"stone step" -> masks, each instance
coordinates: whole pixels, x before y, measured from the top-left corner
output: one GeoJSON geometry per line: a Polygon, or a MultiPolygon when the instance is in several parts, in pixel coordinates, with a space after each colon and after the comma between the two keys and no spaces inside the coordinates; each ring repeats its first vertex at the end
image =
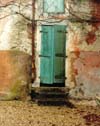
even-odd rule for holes
{"type": "Polygon", "coordinates": [[[33,87],[30,89],[34,90],[38,90],[36,91],[42,90],[46,90],[44,91],[48,90],[48,91],[61,90],[59,91],[64,90],[69,91],[69,88],[67,87],[33,87]]]}
{"type": "Polygon", "coordinates": [[[44,98],[67,98],[68,94],[69,93],[65,93],[63,92],[64,93],[56,92],[45,92],[47,93],[43,92],[40,92],[38,95],[39,97],[44,98]]]}
{"type": "Polygon", "coordinates": [[[68,96],[69,90],[67,88],[61,87],[43,87],[41,88],[40,86],[40,88],[32,90],[32,101],[34,99],[38,105],[65,105],[66,103],[67,98],[68,100],[68,96]]]}
{"type": "Polygon", "coordinates": [[[35,87],[30,90],[33,92],[37,92],[35,93],[42,92],[64,92],[68,93],[69,92],[69,88],[65,87],[35,87]]]}
{"type": "Polygon", "coordinates": [[[63,106],[67,104],[68,103],[64,100],[55,100],[57,101],[51,100],[38,100],[37,103],[39,105],[52,106],[63,106]]]}

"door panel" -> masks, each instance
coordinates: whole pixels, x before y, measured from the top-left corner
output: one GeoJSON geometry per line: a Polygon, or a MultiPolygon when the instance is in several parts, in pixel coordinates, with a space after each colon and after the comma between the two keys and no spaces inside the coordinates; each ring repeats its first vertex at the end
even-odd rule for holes
{"type": "Polygon", "coordinates": [[[66,35],[66,27],[64,26],[55,26],[55,39],[54,46],[55,44],[54,49],[55,49],[54,54],[54,82],[57,83],[64,83],[65,81],[65,49],[66,35]]]}
{"type": "Polygon", "coordinates": [[[45,56],[50,56],[51,54],[51,50],[50,49],[52,46],[50,42],[51,40],[50,35],[51,37],[50,31],[51,33],[51,28],[46,26],[42,26],[42,32],[41,30],[42,37],[41,50],[41,54],[45,56]]]}
{"type": "Polygon", "coordinates": [[[41,83],[49,84],[53,84],[53,76],[52,78],[53,71],[51,67],[52,67],[51,60],[51,58],[49,58],[41,57],[41,73],[40,77],[41,83]]]}
{"type": "Polygon", "coordinates": [[[53,40],[52,42],[52,37],[51,32],[52,34],[51,30],[52,30],[50,26],[42,26],[42,30],[41,32],[42,36],[41,34],[42,38],[41,47],[40,62],[40,79],[41,83],[49,84],[53,84],[53,59],[52,54],[53,56],[52,51],[52,46],[53,46],[52,44],[53,40]]]}
{"type": "Polygon", "coordinates": [[[65,62],[64,58],[56,57],[55,56],[54,67],[54,83],[64,83],[65,79],[65,66],[64,62],[65,62]]]}

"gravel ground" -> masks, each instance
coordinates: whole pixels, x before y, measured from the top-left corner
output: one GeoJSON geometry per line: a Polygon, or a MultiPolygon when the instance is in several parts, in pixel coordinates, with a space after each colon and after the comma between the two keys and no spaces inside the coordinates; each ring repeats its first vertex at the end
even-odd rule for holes
{"type": "Polygon", "coordinates": [[[76,105],[75,108],[72,109],[65,106],[60,107],[54,106],[38,106],[37,104],[33,104],[32,102],[12,101],[1,101],[0,104],[0,126],[100,126],[100,108],[98,107],[86,106],[82,106],[76,105]]]}

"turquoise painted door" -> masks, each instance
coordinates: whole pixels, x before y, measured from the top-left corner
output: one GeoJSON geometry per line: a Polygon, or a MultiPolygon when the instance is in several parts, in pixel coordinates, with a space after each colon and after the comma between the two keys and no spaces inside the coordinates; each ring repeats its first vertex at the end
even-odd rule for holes
{"type": "Polygon", "coordinates": [[[41,37],[41,46],[40,63],[40,82],[44,84],[49,84],[60,83],[64,83],[65,79],[65,50],[66,34],[66,26],[58,25],[54,25],[56,26],[42,26],[41,37]]]}

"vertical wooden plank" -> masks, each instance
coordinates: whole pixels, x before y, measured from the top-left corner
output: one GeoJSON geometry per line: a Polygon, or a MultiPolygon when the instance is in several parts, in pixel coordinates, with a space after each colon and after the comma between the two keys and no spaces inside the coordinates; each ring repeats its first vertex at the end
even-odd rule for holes
{"type": "Polygon", "coordinates": [[[55,42],[54,47],[55,45],[54,50],[55,48],[54,55],[54,82],[57,83],[64,83],[65,81],[65,50],[66,46],[65,48],[66,42],[66,26],[55,26],[55,42]]]}
{"type": "Polygon", "coordinates": [[[52,35],[52,34],[51,30],[52,32],[52,27],[50,26],[42,26],[42,33],[41,31],[42,36],[41,51],[40,59],[41,57],[40,62],[40,79],[41,83],[48,84],[53,84],[53,62],[52,47],[52,40],[53,42],[52,38],[53,40],[52,35]]]}

